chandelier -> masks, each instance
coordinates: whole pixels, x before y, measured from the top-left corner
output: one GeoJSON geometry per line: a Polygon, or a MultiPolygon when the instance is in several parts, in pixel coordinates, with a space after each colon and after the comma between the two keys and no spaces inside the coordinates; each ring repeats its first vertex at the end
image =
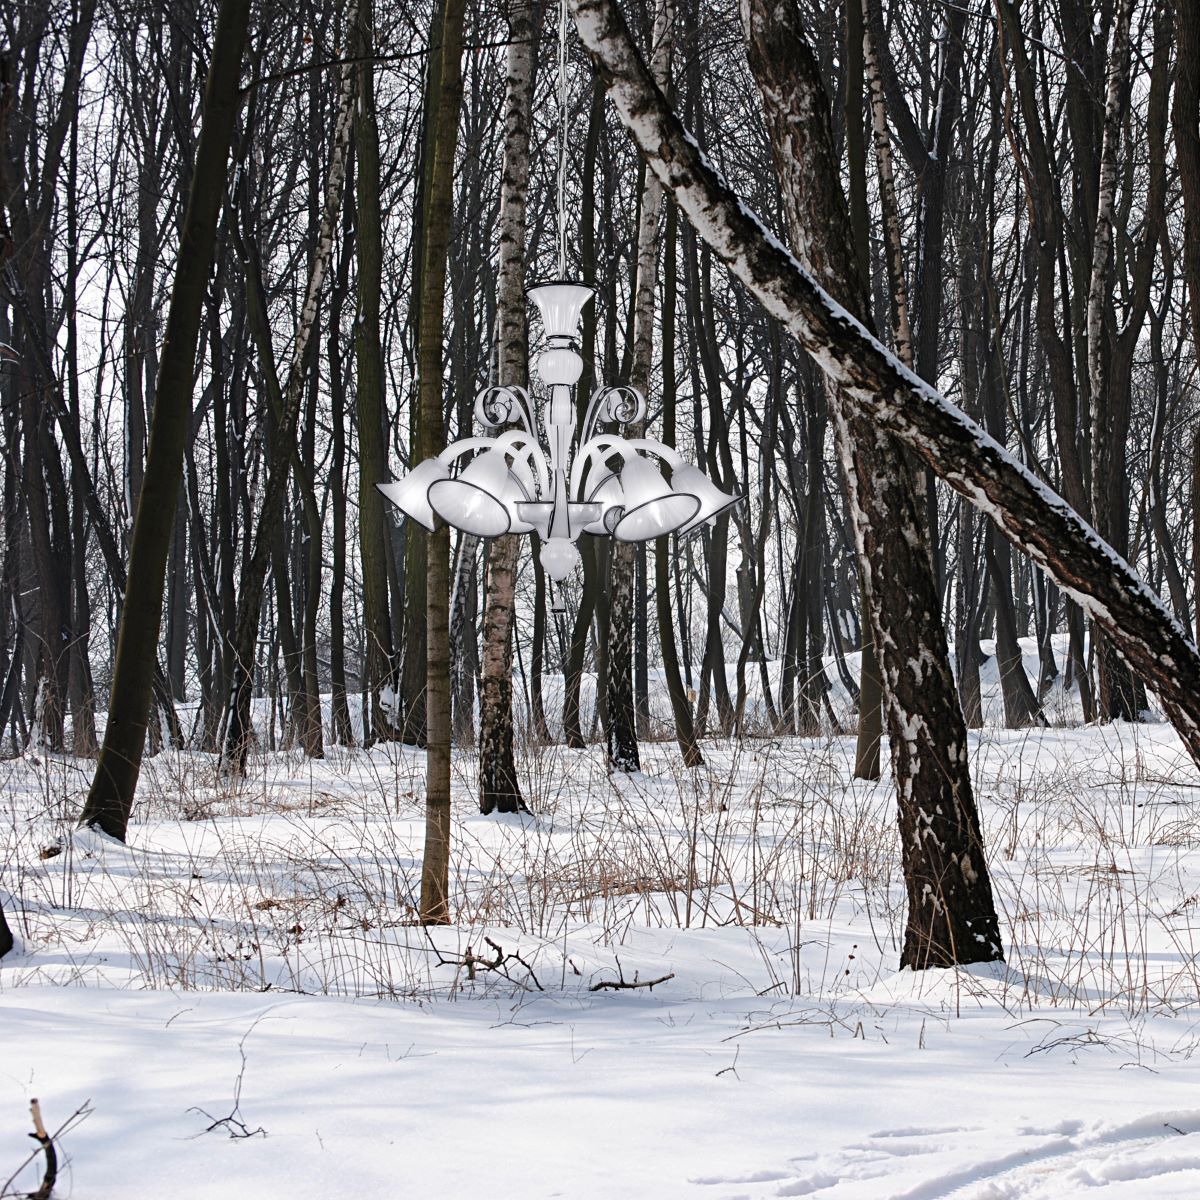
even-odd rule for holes
{"type": "Polygon", "coordinates": [[[397,481],[379,485],[380,490],[399,511],[432,532],[437,516],[454,528],[481,538],[536,532],[542,540],[540,560],[549,578],[560,584],[580,562],[577,540],[584,533],[636,544],[669,534],[690,535],[738,503],[741,496],[720,491],[700,470],[663,443],[647,438],[628,438],[607,430],[643,421],[647,410],[644,395],[629,385],[600,386],[589,399],[577,446],[574,390],[584,364],[576,348],[579,319],[594,290],[580,283],[542,283],[527,291],[540,313],[547,344],[535,361],[535,374],[547,393],[542,409],[542,438],[537,437],[536,405],[527,388],[496,384],[480,391],[473,407],[478,423],[500,434],[459,439],[397,481]],[[654,459],[671,470],[668,481],[654,459]]]}
{"type": "Polygon", "coordinates": [[[534,532],[541,540],[540,563],[556,585],[567,579],[580,562],[577,540],[583,534],[636,544],[670,534],[689,536],[740,502],[741,496],[722,492],[698,469],[665,444],[645,437],[626,437],[613,430],[644,422],[647,400],[636,388],[622,384],[598,387],[589,398],[582,423],[577,423],[574,390],[584,370],[579,350],[579,326],[583,311],[595,294],[592,286],[565,280],[567,81],[565,0],[559,0],[558,281],[539,284],[527,290],[540,315],[545,340],[530,376],[542,384],[540,398],[518,385],[487,386],[475,397],[475,420],[495,435],[459,438],[438,455],[423,461],[401,479],[377,486],[401,513],[433,532],[437,518],[466,533],[483,539],[534,532]],[[538,398],[541,403],[541,437],[538,432],[538,398]]]}

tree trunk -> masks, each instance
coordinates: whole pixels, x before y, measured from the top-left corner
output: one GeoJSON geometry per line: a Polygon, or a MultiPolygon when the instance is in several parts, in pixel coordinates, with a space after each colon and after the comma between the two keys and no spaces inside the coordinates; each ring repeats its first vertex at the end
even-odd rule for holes
{"type": "MultiPolygon", "coordinates": [[[[273,437],[263,501],[249,561],[244,567],[236,617],[223,768],[235,776],[244,774],[252,738],[251,707],[254,682],[254,653],[268,568],[281,524],[289,477],[295,464],[298,482],[304,487],[304,475],[297,448],[296,433],[305,382],[308,378],[309,350],[316,325],[318,306],[341,211],[354,104],[354,67],[349,66],[341,74],[330,161],[320,222],[293,344],[285,392],[281,390],[275,374],[256,248],[251,237],[246,237],[248,307],[269,389],[275,397],[277,437],[273,437]]],[[[346,17],[351,28],[356,18],[356,7],[352,6],[346,17]]]]}
{"type": "MultiPolygon", "coordinates": [[[[1183,2],[1175,5],[1177,44],[1174,95],[1171,114],[1172,130],[1180,176],[1184,220],[1183,261],[1194,351],[1200,357],[1200,9],[1193,3],[1183,2]]],[[[1200,641],[1200,428],[1199,424],[1193,434],[1191,471],[1193,596],[1195,637],[1200,641]]]]}
{"type": "MultiPolygon", "coordinates": [[[[876,643],[881,649],[884,702],[898,803],[903,866],[909,904],[901,964],[915,969],[1002,958],[998,926],[971,783],[964,722],[950,666],[940,603],[913,480],[900,445],[859,412],[844,385],[834,391],[835,432],[876,643]]],[[[802,248],[809,270],[833,283],[859,321],[869,328],[869,305],[856,262],[847,209],[839,187],[827,103],[796,5],[744,0],[743,11],[751,68],[761,91],[793,243],[802,248]]],[[[898,344],[903,345],[903,288],[893,279],[898,315],[898,344]]]]}
{"type": "MultiPolygon", "coordinates": [[[[849,212],[856,262],[861,286],[870,294],[870,254],[862,84],[865,69],[864,10],[858,0],[846,2],[846,27],[845,42],[846,74],[845,131],[849,178],[849,212]]],[[[861,634],[861,653],[854,779],[877,780],[881,775],[882,707],[882,684],[865,591],[860,582],[859,603],[861,634]]]]}
{"type": "Polygon", "coordinates": [[[135,519],[106,730],[95,776],[81,816],[81,824],[97,826],[111,836],[124,841],[140,768],[151,701],[167,559],[182,474],[184,446],[188,428],[201,311],[214,254],[217,220],[225,192],[229,151],[239,100],[238,89],[249,14],[248,0],[221,0],[205,95],[203,117],[156,386],[156,397],[145,476],[135,519]]]}
{"type": "MultiPolygon", "coordinates": [[[[533,12],[531,0],[510,0],[508,7],[510,35],[507,57],[504,154],[499,217],[498,334],[499,384],[509,386],[527,385],[528,324],[524,282],[526,208],[533,92],[533,12]]],[[[522,539],[514,533],[497,538],[489,548],[483,622],[483,644],[481,660],[479,751],[480,755],[479,800],[481,813],[525,811],[515,767],[512,701],[512,651],[516,577],[522,539]]]]}
{"type": "MultiPolygon", "coordinates": [[[[1113,389],[1109,387],[1111,360],[1113,356],[1112,331],[1107,318],[1113,258],[1113,214],[1117,189],[1118,153],[1128,87],[1133,0],[1119,0],[1108,63],[1096,220],[1086,312],[1087,358],[1089,381],[1092,459],[1091,476],[1092,521],[1098,533],[1114,546],[1128,539],[1114,537],[1116,523],[1127,523],[1126,506],[1111,497],[1113,459],[1117,454],[1113,389]]],[[[1093,626],[1093,647],[1098,666],[1099,717],[1103,722],[1114,719],[1139,720],[1141,716],[1130,669],[1109,644],[1101,630],[1093,626]]]]}
{"type": "MultiPolygon", "coordinates": [[[[434,97],[433,142],[429,149],[433,156],[425,219],[420,304],[420,353],[418,371],[422,447],[428,455],[437,455],[445,444],[442,356],[447,254],[451,231],[454,165],[462,91],[461,62],[465,0],[446,0],[440,31],[429,38],[432,46],[440,46],[439,84],[434,97]]],[[[449,628],[449,530],[445,525],[429,535],[426,579],[427,649],[426,718],[426,825],[419,913],[423,925],[449,923],[450,771],[451,722],[449,628]]]]}
{"type": "MultiPolygon", "coordinates": [[[[671,538],[664,536],[655,540],[654,557],[656,613],[663,661],[663,671],[673,714],[677,742],[686,768],[703,766],[704,760],[696,738],[691,705],[681,674],[671,599],[671,538]]],[[[671,204],[666,215],[664,258],[664,287],[662,320],[662,440],[666,446],[675,447],[677,390],[675,368],[676,330],[676,281],[677,211],[671,204]]]]}
{"type": "Polygon", "coordinates": [[[386,545],[388,535],[385,502],[376,485],[388,479],[383,427],[384,399],[384,373],[380,328],[380,301],[382,282],[382,245],[380,199],[379,134],[375,111],[374,74],[371,59],[374,33],[373,4],[363,0],[353,35],[360,59],[356,69],[357,85],[354,125],[357,176],[356,189],[357,319],[355,323],[356,391],[359,443],[359,543],[363,592],[364,680],[366,723],[362,736],[365,744],[397,737],[394,655],[388,600],[386,545]]]}
{"type": "Polygon", "coordinates": [[[2,958],[10,952],[14,947],[14,938],[11,931],[4,913],[3,907],[0,907],[0,958],[2,958]]]}

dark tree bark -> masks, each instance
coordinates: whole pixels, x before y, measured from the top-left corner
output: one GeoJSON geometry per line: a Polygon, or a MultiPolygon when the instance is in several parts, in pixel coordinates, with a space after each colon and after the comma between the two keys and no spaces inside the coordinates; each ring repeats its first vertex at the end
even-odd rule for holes
{"type": "MultiPolygon", "coordinates": [[[[578,543],[582,562],[583,587],[579,607],[572,625],[564,676],[564,740],[569,748],[582,748],[587,744],[581,727],[580,704],[583,671],[589,636],[597,609],[596,539],[585,537],[578,543]]],[[[596,170],[601,132],[603,128],[604,92],[599,86],[594,86],[585,143],[582,186],[583,195],[580,218],[580,253],[582,282],[595,284],[595,204],[596,170]]],[[[594,383],[594,363],[597,318],[594,303],[585,306],[582,331],[582,352],[584,368],[577,390],[577,395],[590,396],[594,383]]]]}
{"type": "Polygon", "coordinates": [[[345,421],[346,417],[346,393],[342,344],[341,314],[349,291],[349,264],[353,251],[351,204],[344,203],[342,246],[331,296],[330,322],[327,348],[330,382],[330,419],[331,423],[330,486],[333,519],[329,602],[330,636],[331,730],[333,743],[350,746],[355,743],[348,703],[345,658],[345,584],[347,549],[346,526],[347,489],[345,421]]]}
{"type": "MultiPolygon", "coordinates": [[[[292,348],[286,387],[276,401],[277,435],[273,437],[258,525],[252,537],[253,548],[243,570],[236,619],[222,768],[236,776],[244,774],[253,735],[251,708],[254,686],[256,645],[269,566],[281,525],[289,478],[298,460],[296,432],[307,373],[308,353],[316,325],[320,298],[341,210],[354,104],[353,66],[342,70],[332,142],[332,150],[317,241],[311,261],[292,348]]],[[[267,322],[260,311],[257,326],[264,330],[267,322]]],[[[269,346],[260,347],[260,359],[269,356],[269,346]]],[[[248,290],[254,283],[253,272],[247,271],[248,290]]],[[[347,19],[353,23],[355,11],[352,7],[347,19]]]]}
{"type": "MultiPolygon", "coordinates": [[[[1005,124],[1024,179],[1024,194],[1034,235],[1033,244],[1036,273],[1035,327],[1044,353],[1052,402],[1057,453],[1061,464],[1063,496],[1085,521],[1091,514],[1084,474],[1084,456],[1079,397],[1069,339],[1062,334],[1071,327],[1069,299],[1064,301],[1065,314],[1060,311],[1057,284],[1059,265],[1064,253],[1063,205],[1058,173],[1053,163],[1043,122],[1037,80],[1028,56],[1020,19],[1020,8],[1011,0],[995,0],[1002,50],[1011,53],[1016,96],[1023,122],[1024,156],[1020,154],[1010,120],[1005,124]]],[[[1068,679],[1078,686],[1085,720],[1094,719],[1094,702],[1084,654],[1082,613],[1072,604],[1067,610],[1070,635],[1068,679]]],[[[1067,23],[1072,34],[1086,39],[1088,21],[1080,15],[1079,21],[1067,23]]],[[[1094,224],[1095,196],[1091,195],[1091,218],[1094,224]]]]}
{"type": "MultiPolygon", "coordinates": [[[[442,377],[443,320],[448,245],[451,233],[454,166],[462,92],[461,64],[465,0],[446,0],[439,31],[436,26],[430,43],[440,49],[439,83],[433,98],[433,157],[424,226],[424,243],[421,275],[419,385],[422,446],[429,455],[436,455],[445,445],[445,406],[442,377]]],[[[450,771],[451,722],[449,624],[449,529],[443,526],[429,535],[426,578],[427,652],[426,715],[426,825],[419,914],[424,925],[449,923],[450,771]]]]}
{"type": "MultiPolygon", "coordinates": [[[[1171,115],[1172,132],[1179,169],[1184,217],[1183,262],[1194,350],[1200,356],[1200,11],[1196,4],[1184,0],[1175,5],[1176,37],[1177,44],[1174,93],[1171,115]]],[[[1200,429],[1199,425],[1193,433],[1191,482],[1193,593],[1195,637],[1200,640],[1200,429]]]]}
{"type": "MultiPolygon", "coordinates": [[[[845,7],[846,104],[844,121],[849,175],[849,216],[854,239],[855,259],[862,287],[870,294],[870,252],[865,143],[863,127],[864,27],[863,5],[857,0],[848,0],[845,7]]],[[[859,597],[860,623],[862,632],[858,706],[858,726],[853,777],[866,780],[876,780],[880,777],[883,710],[882,705],[882,687],[875,644],[864,591],[860,580],[859,597]]]]}
{"type": "MultiPolygon", "coordinates": [[[[369,0],[360,0],[361,7],[353,38],[362,59],[356,67],[357,84],[354,129],[357,177],[356,188],[357,319],[355,324],[356,388],[359,444],[359,545],[363,584],[365,719],[364,744],[397,736],[395,660],[389,611],[386,552],[388,519],[383,498],[376,485],[388,479],[383,429],[384,375],[380,328],[380,301],[382,282],[382,245],[380,195],[379,134],[375,111],[374,74],[370,59],[374,37],[373,7],[369,0]]],[[[423,717],[413,716],[411,741],[423,736],[423,717]]],[[[406,567],[416,563],[420,554],[406,556],[406,567]]],[[[410,716],[403,713],[404,729],[408,733],[410,716]]]]}
{"type": "Polygon", "coordinates": [[[204,112],[156,387],[156,399],[142,491],[135,518],[107,726],[94,779],[81,816],[81,824],[97,826],[112,837],[124,840],[139,773],[152,694],[167,559],[182,476],[184,444],[188,428],[201,310],[213,258],[218,214],[224,197],[228,156],[237,109],[242,54],[249,18],[249,0],[222,0],[205,94],[204,112]]]}
{"type": "MultiPolygon", "coordinates": [[[[681,673],[671,600],[672,593],[670,537],[662,537],[655,540],[654,556],[656,613],[663,661],[663,671],[673,715],[677,740],[684,764],[688,769],[703,765],[704,759],[696,738],[692,708],[681,673]]],[[[677,277],[677,213],[673,205],[668,205],[665,227],[663,311],[661,325],[663,369],[662,392],[662,439],[665,445],[675,447],[677,385],[675,369],[677,277]]]]}

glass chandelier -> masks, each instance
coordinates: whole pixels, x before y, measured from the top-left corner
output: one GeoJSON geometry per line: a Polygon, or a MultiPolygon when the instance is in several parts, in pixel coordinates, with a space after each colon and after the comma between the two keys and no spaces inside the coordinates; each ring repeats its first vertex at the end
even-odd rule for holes
{"type": "MultiPolygon", "coordinates": [[[[739,503],[741,496],[720,491],[700,470],[663,443],[647,438],[627,438],[611,430],[645,420],[645,396],[629,385],[599,386],[589,398],[577,445],[574,391],[584,365],[579,352],[579,326],[584,308],[595,296],[592,286],[560,279],[527,289],[541,317],[545,343],[530,372],[541,384],[541,437],[538,433],[538,404],[527,389],[513,385],[488,385],[475,398],[476,421],[496,435],[460,438],[435,457],[424,460],[400,480],[377,486],[399,511],[432,532],[437,517],[463,532],[487,539],[511,533],[536,533],[542,541],[540,560],[548,576],[560,585],[580,563],[577,539],[584,534],[637,544],[668,534],[689,535],[739,503]]],[[[558,260],[560,278],[565,273],[566,53],[566,10],[561,0],[559,33],[558,260]]]]}

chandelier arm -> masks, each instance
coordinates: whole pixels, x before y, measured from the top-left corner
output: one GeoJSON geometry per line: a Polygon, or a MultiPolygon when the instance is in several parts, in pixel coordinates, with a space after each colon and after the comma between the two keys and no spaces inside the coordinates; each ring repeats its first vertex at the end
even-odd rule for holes
{"type": "Polygon", "coordinates": [[[571,469],[569,491],[572,496],[579,497],[585,472],[595,459],[602,455],[617,453],[625,460],[632,452],[632,443],[616,434],[600,434],[581,444],[576,453],[571,469]]]}
{"type": "Polygon", "coordinates": [[[543,494],[549,491],[550,483],[550,475],[545,456],[540,446],[535,440],[526,438],[521,434],[514,431],[508,435],[512,440],[512,447],[514,462],[519,458],[528,462],[532,467],[540,490],[543,494]]]}
{"type": "Polygon", "coordinates": [[[595,436],[596,426],[602,423],[612,422],[624,425],[639,421],[645,417],[647,408],[645,398],[639,390],[625,383],[600,387],[594,391],[590,399],[583,426],[583,438],[585,442],[595,436]]]}
{"type": "Polygon", "coordinates": [[[482,389],[476,396],[474,410],[476,418],[484,427],[498,429],[517,420],[522,425],[530,440],[536,441],[533,416],[532,402],[527,389],[518,385],[492,385],[482,389]]]}
{"type": "Polygon", "coordinates": [[[582,428],[582,443],[586,443],[593,437],[597,405],[607,389],[602,386],[595,389],[590,397],[582,428]]]}
{"type": "Polygon", "coordinates": [[[542,491],[549,489],[549,475],[543,454],[537,443],[520,431],[510,430],[495,436],[478,436],[458,440],[452,443],[437,456],[437,460],[449,465],[469,453],[479,450],[498,450],[507,455],[515,462],[520,459],[530,462],[542,491]]]}
{"type": "Polygon", "coordinates": [[[657,440],[643,438],[629,440],[628,445],[635,450],[652,454],[661,459],[674,469],[686,464],[686,460],[674,449],[657,440]]]}

